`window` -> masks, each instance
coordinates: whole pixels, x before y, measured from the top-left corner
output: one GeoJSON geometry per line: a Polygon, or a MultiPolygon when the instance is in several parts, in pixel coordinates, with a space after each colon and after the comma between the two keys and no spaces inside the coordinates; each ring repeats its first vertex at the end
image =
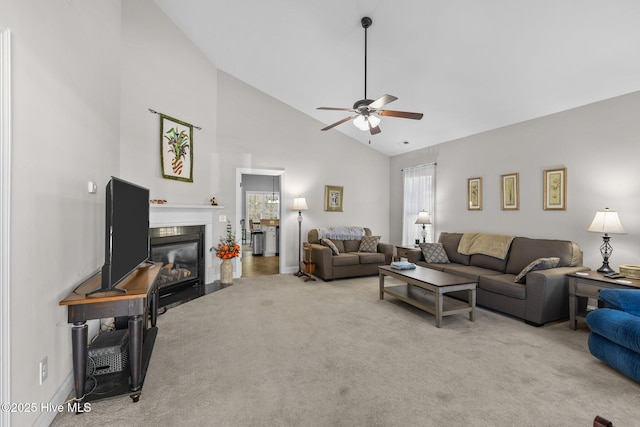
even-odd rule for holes
{"type": "Polygon", "coordinates": [[[246,210],[249,221],[253,220],[270,219],[279,219],[280,206],[279,193],[267,192],[248,192],[246,194],[246,210]]]}
{"type": "Polygon", "coordinates": [[[414,245],[416,240],[423,241],[422,230],[422,225],[415,224],[418,217],[419,212],[423,210],[428,212],[432,224],[425,224],[426,238],[426,242],[434,242],[434,235],[435,189],[435,164],[427,164],[403,169],[403,225],[402,244],[406,246],[414,245]]]}

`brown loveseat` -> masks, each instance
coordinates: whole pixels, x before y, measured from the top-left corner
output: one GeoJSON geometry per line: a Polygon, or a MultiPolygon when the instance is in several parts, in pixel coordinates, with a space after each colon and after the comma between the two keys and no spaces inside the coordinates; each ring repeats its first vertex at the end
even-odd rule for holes
{"type": "MultiPolygon", "coordinates": [[[[577,244],[570,241],[516,237],[511,241],[504,259],[477,253],[469,255],[461,254],[458,250],[463,234],[442,232],[439,237],[439,242],[445,250],[449,263],[426,262],[423,250],[410,251],[409,261],[425,267],[471,278],[478,281],[477,296],[477,304],[521,319],[530,324],[538,325],[569,317],[568,286],[566,274],[590,269],[582,266],[582,254],[577,244]],[[514,279],[531,263],[539,259],[550,257],[559,258],[557,267],[529,271],[518,283],[514,279]]],[[[466,300],[466,293],[455,296],[466,300]]]]}
{"type": "MultiPolygon", "coordinates": [[[[312,249],[311,256],[315,266],[314,274],[326,281],[335,279],[378,274],[378,266],[391,264],[393,256],[394,245],[378,242],[371,251],[364,251],[365,247],[361,249],[362,237],[355,236],[343,239],[337,238],[328,239],[334,244],[335,250],[326,245],[322,244],[322,229],[311,229],[308,234],[308,241],[312,249]]],[[[371,229],[363,228],[364,236],[372,237],[371,229]]]]}

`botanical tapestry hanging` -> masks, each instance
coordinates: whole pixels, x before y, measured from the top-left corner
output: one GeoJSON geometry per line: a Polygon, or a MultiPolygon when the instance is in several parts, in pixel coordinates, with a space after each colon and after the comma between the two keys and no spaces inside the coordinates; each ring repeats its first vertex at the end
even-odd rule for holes
{"type": "Polygon", "coordinates": [[[188,182],[193,182],[193,125],[159,113],[161,120],[161,160],[162,176],[167,179],[171,179],[188,182]]]}

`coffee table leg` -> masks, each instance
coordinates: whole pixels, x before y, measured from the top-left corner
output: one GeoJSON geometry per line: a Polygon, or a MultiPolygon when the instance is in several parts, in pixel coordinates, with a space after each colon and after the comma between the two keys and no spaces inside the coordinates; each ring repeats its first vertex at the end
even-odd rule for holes
{"type": "Polygon", "coordinates": [[[435,313],[436,321],[436,327],[439,328],[441,327],[442,318],[443,300],[443,294],[439,292],[435,295],[436,311],[436,315],[435,313]]]}
{"type": "Polygon", "coordinates": [[[384,299],[384,274],[379,274],[379,299],[382,300],[384,299]]]}
{"type": "Polygon", "coordinates": [[[469,318],[470,322],[475,320],[475,316],[476,296],[476,288],[469,290],[469,297],[468,295],[469,303],[471,308],[469,314],[469,318]]]}

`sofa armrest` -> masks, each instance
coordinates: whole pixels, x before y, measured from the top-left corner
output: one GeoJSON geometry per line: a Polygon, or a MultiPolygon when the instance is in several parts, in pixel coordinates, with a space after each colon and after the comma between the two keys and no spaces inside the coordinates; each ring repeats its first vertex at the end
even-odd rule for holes
{"type": "Polygon", "coordinates": [[[605,288],[600,291],[599,296],[600,301],[604,302],[605,307],[623,311],[635,316],[640,316],[640,289],[621,289],[605,288]]]}
{"type": "Polygon", "coordinates": [[[561,267],[543,270],[532,271],[526,275],[526,300],[527,300],[524,320],[539,325],[552,321],[570,317],[569,316],[568,280],[566,275],[572,273],[589,270],[588,267],[578,266],[580,267],[561,267]]]}
{"type": "Polygon", "coordinates": [[[388,265],[393,261],[394,246],[392,244],[384,243],[378,243],[377,250],[378,253],[384,253],[385,255],[385,264],[388,265]]]}
{"type": "Polygon", "coordinates": [[[333,280],[333,271],[332,252],[330,248],[326,246],[312,243],[311,245],[311,259],[315,265],[314,274],[325,280],[333,280]]]}

